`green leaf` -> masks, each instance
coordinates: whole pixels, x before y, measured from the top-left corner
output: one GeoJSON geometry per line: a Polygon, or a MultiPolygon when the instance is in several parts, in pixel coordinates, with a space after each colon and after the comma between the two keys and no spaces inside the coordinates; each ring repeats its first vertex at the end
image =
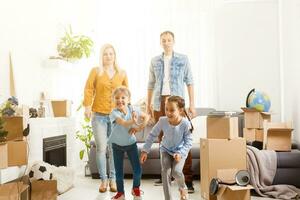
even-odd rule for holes
{"type": "Polygon", "coordinates": [[[80,159],[82,160],[84,155],[84,152],[86,151],[82,150],[79,152],[80,159]]]}

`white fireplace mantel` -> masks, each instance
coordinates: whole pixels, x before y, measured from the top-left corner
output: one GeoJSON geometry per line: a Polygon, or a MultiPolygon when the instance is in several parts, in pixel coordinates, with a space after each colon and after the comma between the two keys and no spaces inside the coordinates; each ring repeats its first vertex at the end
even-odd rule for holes
{"type": "Polygon", "coordinates": [[[74,154],[76,134],[76,122],[75,118],[57,117],[53,118],[49,117],[50,118],[33,118],[29,119],[30,132],[27,138],[29,146],[29,155],[28,160],[29,164],[35,161],[43,161],[43,139],[45,138],[63,135],[66,135],[67,139],[66,144],[67,142],[67,150],[66,148],[67,156],[67,166],[70,167],[74,164],[75,155],[74,154]]]}

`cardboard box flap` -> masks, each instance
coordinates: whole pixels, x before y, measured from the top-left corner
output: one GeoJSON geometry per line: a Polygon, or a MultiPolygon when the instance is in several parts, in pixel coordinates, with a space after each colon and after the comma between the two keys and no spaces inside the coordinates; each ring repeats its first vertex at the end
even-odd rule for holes
{"type": "Polygon", "coordinates": [[[250,189],[250,190],[255,188],[251,185],[243,186],[235,185],[231,185],[233,186],[228,186],[226,187],[233,191],[237,191],[246,190],[250,189]]]}
{"type": "Polygon", "coordinates": [[[295,129],[291,128],[270,128],[267,130],[269,134],[269,132],[291,132],[295,129]]]}
{"type": "Polygon", "coordinates": [[[264,115],[270,115],[273,113],[269,112],[261,112],[253,108],[249,108],[244,107],[240,108],[245,112],[258,112],[264,115]]]}

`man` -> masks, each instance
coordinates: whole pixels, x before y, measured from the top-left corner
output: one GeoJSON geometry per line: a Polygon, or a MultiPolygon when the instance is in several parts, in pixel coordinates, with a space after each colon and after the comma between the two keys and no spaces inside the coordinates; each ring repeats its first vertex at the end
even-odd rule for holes
{"type": "MultiPolygon", "coordinates": [[[[171,95],[175,95],[180,96],[184,98],[185,88],[185,84],[188,92],[189,100],[189,112],[193,118],[196,114],[194,104],[194,96],[193,79],[192,74],[187,56],[177,53],[173,51],[174,44],[175,42],[173,33],[169,31],[166,31],[160,34],[160,43],[164,51],[161,55],[154,57],[151,61],[148,86],[147,105],[147,112],[153,116],[156,122],[158,121],[161,116],[165,116],[165,104],[166,98],[171,95]],[[152,98],[153,100],[153,109],[152,106],[152,98]]],[[[189,193],[194,193],[193,182],[193,176],[191,168],[192,166],[192,157],[190,151],[184,165],[183,172],[185,176],[185,182],[188,188],[189,193]]],[[[162,181],[161,178],[155,182],[155,185],[161,185],[162,181]]],[[[163,134],[162,132],[159,137],[160,142],[163,134]]]]}

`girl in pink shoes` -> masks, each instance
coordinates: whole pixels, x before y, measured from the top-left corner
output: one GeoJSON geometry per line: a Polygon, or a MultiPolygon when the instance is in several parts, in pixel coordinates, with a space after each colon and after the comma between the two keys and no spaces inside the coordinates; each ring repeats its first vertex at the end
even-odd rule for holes
{"type": "Polygon", "coordinates": [[[137,109],[129,105],[130,99],[130,91],[125,87],[120,87],[114,90],[112,97],[115,104],[115,108],[113,110],[110,115],[110,119],[112,124],[112,132],[108,142],[112,144],[114,162],[116,175],[117,193],[111,200],[121,200],[125,199],[123,166],[124,156],[125,152],[127,154],[133,169],[133,183],[132,194],[134,200],[142,200],[141,196],[140,183],[142,173],[136,141],[135,133],[143,129],[146,125],[149,118],[146,114],[141,112],[137,109]],[[142,123],[136,123],[139,121],[142,123]]]}
{"type": "Polygon", "coordinates": [[[182,171],[188,153],[192,146],[192,135],[193,127],[189,117],[185,110],[185,104],[184,99],[178,96],[170,96],[166,101],[165,112],[166,116],[161,117],[148,136],[143,147],[140,159],[143,164],[147,158],[147,154],[150,152],[151,146],[162,130],[164,134],[161,142],[160,149],[161,158],[162,176],[163,187],[165,200],[173,200],[173,198],[170,190],[171,184],[171,177],[174,177],[178,185],[180,194],[181,200],[187,200],[188,196],[185,183],[184,175],[182,171]],[[188,118],[182,117],[184,116],[188,118]]]}

